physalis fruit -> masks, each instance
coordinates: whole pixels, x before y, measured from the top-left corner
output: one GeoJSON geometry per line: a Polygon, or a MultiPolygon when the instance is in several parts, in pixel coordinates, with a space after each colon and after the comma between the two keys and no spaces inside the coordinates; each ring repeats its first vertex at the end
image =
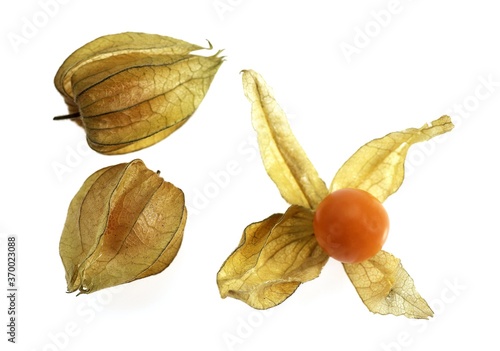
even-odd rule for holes
{"type": "Polygon", "coordinates": [[[389,218],[385,209],[381,203],[368,192],[358,189],[347,188],[334,191],[323,199],[316,209],[313,222],[314,233],[319,244],[328,255],[339,261],[347,263],[358,263],[370,258],[380,251],[387,238],[389,227],[389,218]]]}
{"type": "Polygon", "coordinates": [[[386,237],[389,223],[385,212],[380,204],[401,186],[404,176],[404,162],[409,149],[414,143],[423,142],[449,131],[454,127],[449,116],[444,116],[419,128],[411,128],[388,134],[365,144],[348,159],[338,171],[328,189],[293,134],[286,117],[263,78],[256,72],[248,70],[243,72],[244,91],[252,106],[252,124],[257,133],[260,152],[266,171],[277,186],[282,196],[291,205],[286,212],[274,214],[264,220],[247,226],[238,246],[223,264],[217,275],[217,281],[221,297],[229,296],[240,300],[257,309],[266,309],[282,303],[303,283],[318,277],[330,255],[344,262],[343,267],[361,299],[371,312],[382,314],[403,315],[410,318],[428,318],[434,314],[425,300],[417,292],[412,279],[395,256],[380,249],[386,237]],[[349,210],[344,206],[344,202],[355,203],[349,210]]]}

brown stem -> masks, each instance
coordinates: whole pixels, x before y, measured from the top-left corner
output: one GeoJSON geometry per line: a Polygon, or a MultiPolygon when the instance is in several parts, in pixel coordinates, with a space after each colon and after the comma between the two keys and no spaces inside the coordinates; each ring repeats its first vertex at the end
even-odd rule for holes
{"type": "Polygon", "coordinates": [[[53,118],[53,120],[57,120],[72,119],[78,118],[80,117],[80,113],[78,112],[76,112],[71,114],[65,115],[57,116],[53,118]]]}

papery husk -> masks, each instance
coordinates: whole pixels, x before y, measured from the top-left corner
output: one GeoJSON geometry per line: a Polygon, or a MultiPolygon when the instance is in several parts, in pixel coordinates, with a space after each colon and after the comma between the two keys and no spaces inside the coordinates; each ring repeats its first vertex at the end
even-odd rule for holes
{"type": "Polygon", "coordinates": [[[68,292],[88,293],[147,277],[161,272],[173,261],[181,245],[187,214],[183,192],[170,183],[165,181],[155,172],[148,169],[140,159],[104,168],[91,175],[84,183],[71,202],[59,246],[60,255],[65,269],[68,292]]]}
{"type": "Polygon", "coordinates": [[[54,81],[56,87],[63,97],[68,107],[69,115],[56,117],[56,119],[71,118],[84,128],[89,146],[96,151],[103,154],[122,154],[138,150],[152,145],[164,139],[182,126],[194,113],[204,98],[216,73],[223,61],[218,52],[211,56],[194,55],[190,52],[204,48],[174,38],[152,34],[128,32],[100,37],[75,51],[67,58],[57,72],[54,81]]]}

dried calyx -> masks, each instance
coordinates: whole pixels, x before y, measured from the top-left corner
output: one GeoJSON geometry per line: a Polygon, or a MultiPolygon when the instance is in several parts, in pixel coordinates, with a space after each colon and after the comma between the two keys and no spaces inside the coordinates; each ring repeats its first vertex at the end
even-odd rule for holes
{"type": "Polygon", "coordinates": [[[168,136],[183,125],[196,110],[205,96],[215,75],[223,61],[223,57],[219,56],[220,51],[211,56],[201,56],[190,53],[204,48],[170,37],[151,34],[129,32],[103,36],[79,48],[68,57],[59,69],[54,80],[57,90],[61,93],[68,107],[69,114],[54,119],[72,119],[85,129],[88,143],[92,149],[103,154],[122,154],[138,150],[153,145],[168,136]]]}
{"type": "Polygon", "coordinates": [[[95,291],[140,279],[163,271],[174,259],[180,247],[187,215],[183,191],[163,180],[157,173],[147,168],[141,160],[133,160],[132,162],[119,164],[101,169],[90,176],[84,183],[70,204],[59,247],[60,253],[66,273],[67,288],[68,292],[90,293],[95,291]]]}

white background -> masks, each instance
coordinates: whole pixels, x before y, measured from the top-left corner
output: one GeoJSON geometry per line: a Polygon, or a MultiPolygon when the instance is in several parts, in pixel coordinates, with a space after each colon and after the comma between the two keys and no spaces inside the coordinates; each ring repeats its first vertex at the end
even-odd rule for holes
{"type": "Polygon", "coordinates": [[[498,347],[498,234],[499,209],[497,123],[500,106],[500,22],[494,1],[389,1],[285,1],[243,0],[165,1],[27,0],[2,2],[1,8],[0,203],[0,288],[6,286],[6,234],[18,236],[18,345],[6,343],[7,300],[0,302],[0,349],[35,350],[171,349],[176,350],[396,350],[491,349],[498,347]],[[237,245],[244,227],[288,207],[266,174],[255,148],[255,135],[250,123],[250,106],[242,94],[240,69],[251,68],[262,74],[289,115],[294,132],[327,184],[340,166],[363,143],[396,130],[420,126],[446,113],[452,116],[457,128],[440,141],[414,147],[408,158],[409,173],[401,189],[385,202],[391,219],[391,231],[385,249],[400,257],[422,296],[427,299],[437,314],[431,321],[417,322],[400,317],[374,315],[364,307],[338,262],[329,261],[319,278],[301,286],[287,301],[266,313],[254,310],[238,300],[219,298],[215,277],[221,264],[237,245]],[[121,156],[102,156],[86,147],[84,131],[69,121],[52,121],[53,116],[67,113],[65,104],[53,86],[53,78],[62,61],[77,48],[102,35],[127,31],[138,31],[167,35],[205,46],[207,39],[227,56],[203,102],[191,120],[169,138],[145,150],[121,156]],[[103,167],[138,158],[184,191],[190,211],[181,250],[171,266],[159,275],[86,296],[66,295],[64,273],[57,249],[69,202],[88,175],[103,167]],[[238,172],[216,186],[214,178],[236,163],[238,172]]]}

